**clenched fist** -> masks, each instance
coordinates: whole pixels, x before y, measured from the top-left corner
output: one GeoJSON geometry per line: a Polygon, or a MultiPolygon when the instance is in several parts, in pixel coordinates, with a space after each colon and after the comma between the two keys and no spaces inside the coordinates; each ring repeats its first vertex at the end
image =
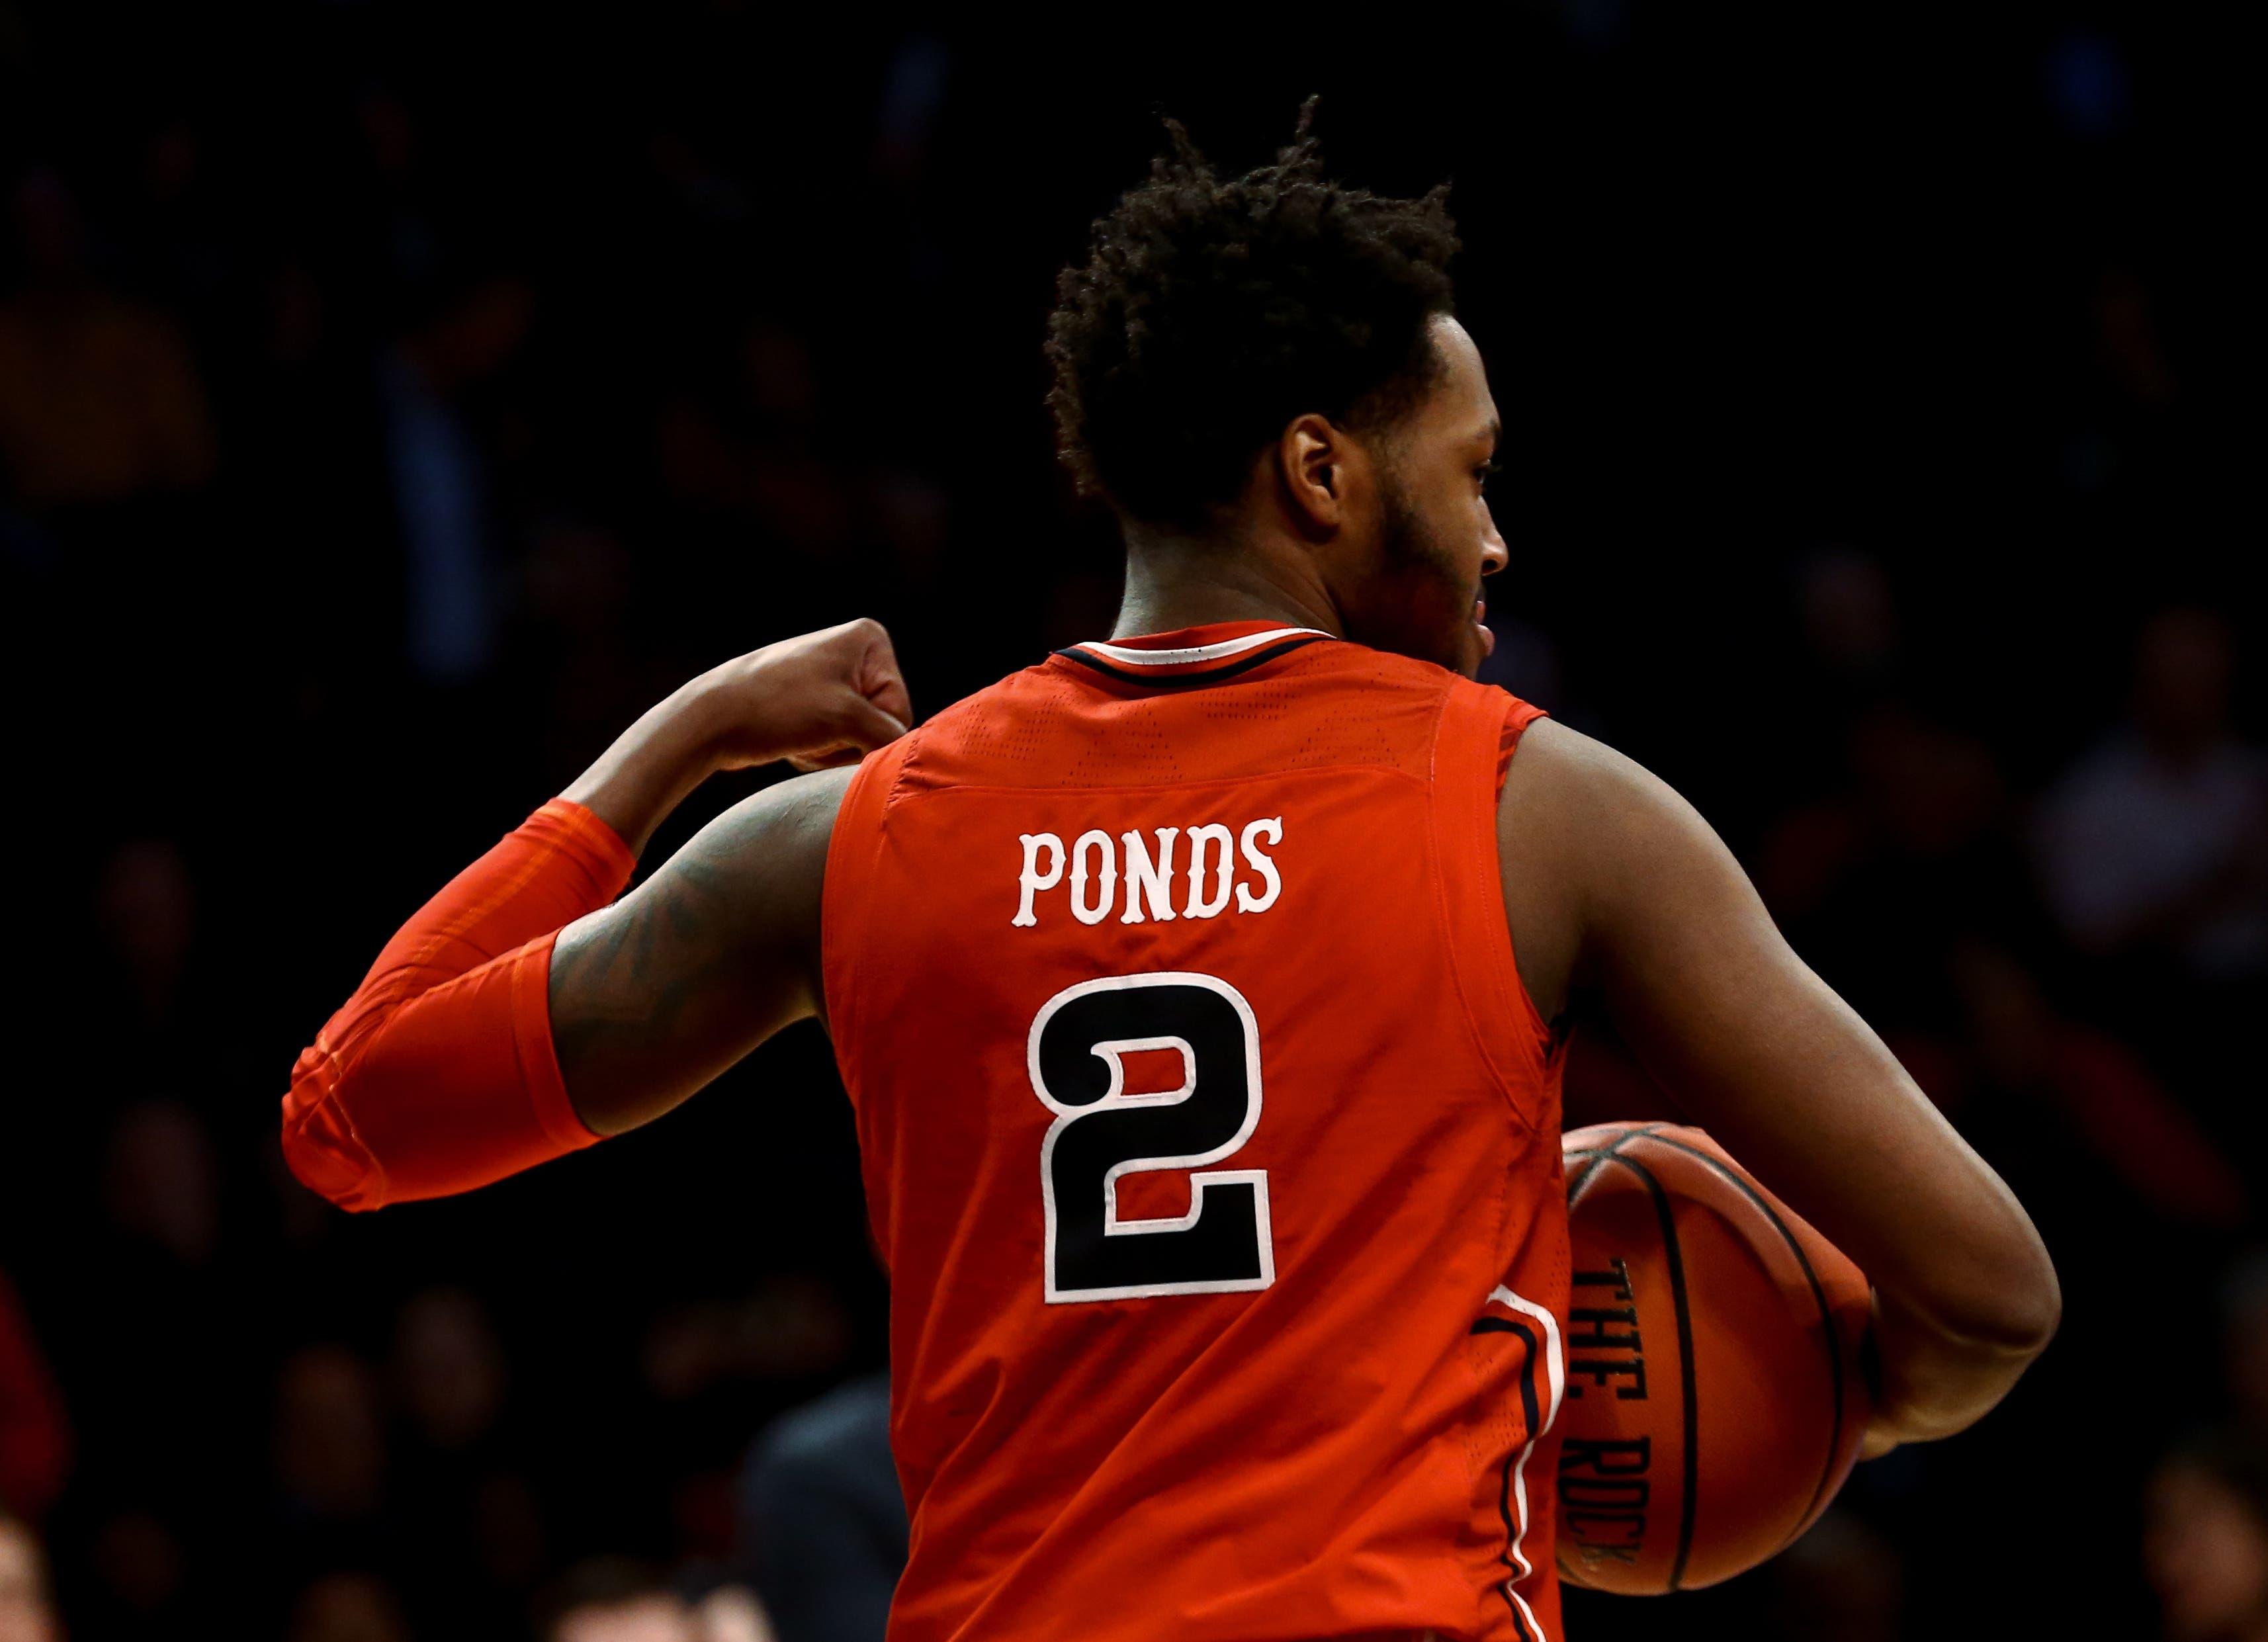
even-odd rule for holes
{"type": "Polygon", "coordinates": [[[910,703],[887,633],[878,622],[865,618],[780,642],[728,661],[689,681],[639,718],[563,796],[586,806],[638,851],[663,817],[710,774],[786,760],[806,771],[851,763],[903,733],[912,719],[910,703]]]}
{"type": "Polygon", "coordinates": [[[723,664],[688,684],[711,725],[716,769],[753,767],[784,758],[806,770],[850,763],[904,733],[912,718],[909,699],[887,633],[878,622],[862,617],[840,626],[777,643],[723,664]]]}

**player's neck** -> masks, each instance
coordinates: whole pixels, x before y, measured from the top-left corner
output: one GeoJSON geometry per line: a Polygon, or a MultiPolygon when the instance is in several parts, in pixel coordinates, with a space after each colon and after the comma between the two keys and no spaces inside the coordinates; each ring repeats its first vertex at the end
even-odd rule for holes
{"type": "Polygon", "coordinates": [[[1313,559],[1295,548],[1271,549],[1264,543],[1207,541],[1128,530],[1125,591],[1112,637],[1126,637],[1225,622],[1269,621],[1344,636],[1344,624],[1313,559]]]}

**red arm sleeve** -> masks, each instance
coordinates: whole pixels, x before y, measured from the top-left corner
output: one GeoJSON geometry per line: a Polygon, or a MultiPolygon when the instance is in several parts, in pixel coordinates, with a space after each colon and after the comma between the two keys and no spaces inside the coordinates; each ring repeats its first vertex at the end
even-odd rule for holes
{"type": "Polygon", "coordinates": [[[353,1211],[468,1190],[593,1142],[567,1098],[551,1043],[548,995],[550,948],[562,926],[610,902],[628,883],[635,861],[622,839],[583,806],[555,799],[453,880],[395,934],[355,994],[299,1056],[283,1108],[283,1144],[288,1164],[305,1185],[353,1211]]]}

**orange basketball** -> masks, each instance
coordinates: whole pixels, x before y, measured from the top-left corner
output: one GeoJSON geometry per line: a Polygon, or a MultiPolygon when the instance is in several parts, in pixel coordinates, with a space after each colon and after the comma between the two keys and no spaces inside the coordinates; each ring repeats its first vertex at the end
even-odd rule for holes
{"type": "Polygon", "coordinates": [[[1609,1123],[1563,1138],[1573,1267],[1557,1476],[1559,1570],[1572,1584],[1624,1594],[1655,1594],[1711,1585],[1758,1565],[1793,1543],[1831,1501],[1853,1465],[1870,1405],[1859,1361],[1869,1312],[1869,1285],[1853,1263],[1762,1188],[1702,1130],[1660,1123],[1609,1123]]]}

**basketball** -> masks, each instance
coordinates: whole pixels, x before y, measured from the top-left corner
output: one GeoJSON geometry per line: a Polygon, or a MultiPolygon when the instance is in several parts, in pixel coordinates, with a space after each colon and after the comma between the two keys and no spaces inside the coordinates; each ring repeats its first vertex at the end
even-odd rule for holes
{"type": "Polygon", "coordinates": [[[1569,1133],[1563,1144],[1573,1260],[1558,1491],[1560,1572],[1572,1584],[1621,1594],[1658,1594],[1712,1585],[1761,1564],[1799,1538],[1831,1501],[1854,1464],[1870,1402],[1859,1362],[1870,1309],[1867,1279],[1849,1259],[1762,1187],[1700,1130],[1658,1123],[1608,1123],[1569,1133]]]}

